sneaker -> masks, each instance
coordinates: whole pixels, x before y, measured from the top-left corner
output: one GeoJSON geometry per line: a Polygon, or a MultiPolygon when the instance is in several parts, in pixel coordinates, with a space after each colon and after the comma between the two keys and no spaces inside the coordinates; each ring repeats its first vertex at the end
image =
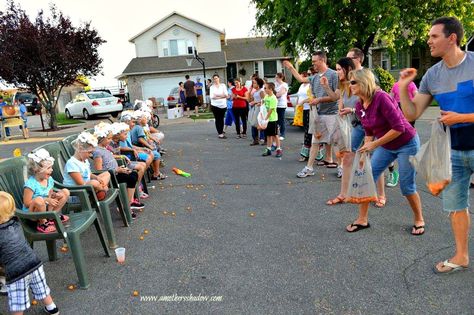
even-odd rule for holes
{"type": "Polygon", "coordinates": [[[141,191],[139,195],[140,199],[145,199],[149,198],[149,195],[146,193],[142,191],[141,191]]]}
{"type": "Polygon", "coordinates": [[[44,310],[45,312],[52,315],[58,315],[59,313],[59,311],[57,307],[56,307],[52,310],[48,310],[45,305],[44,310]]]}
{"type": "Polygon", "coordinates": [[[2,276],[0,276],[0,295],[7,295],[6,278],[2,276]]]}
{"type": "Polygon", "coordinates": [[[265,149],[264,154],[263,152],[262,156],[271,156],[272,154],[271,150],[265,149]]]}
{"type": "Polygon", "coordinates": [[[277,149],[276,152],[276,156],[277,158],[281,158],[282,156],[282,150],[281,149],[277,149]]]}
{"type": "Polygon", "coordinates": [[[276,146],[272,144],[271,149],[271,151],[274,151],[278,148],[276,146]]]}
{"type": "Polygon", "coordinates": [[[285,137],[284,136],[280,136],[279,139],[281,140],[285,140],[285,137]]]}
{"type": "Polygon", "coordinates": [[[337,178],[342,178],[343,172],[343,170],[341,166],[338,166],[337,169],[337,178]]]}
{"type": "Polygon", "coordinates": [[[133,210],[131,210],[131,215],[132,219],[136,219],[137,217],[137,213],[133,210]]]}
{"type": "Polygon", "coordinates": [[[325,156],[325,147],[321,147],[323,148],[320,148],[316,157],[316,160],[319,161],[323,160],[325,156]]]}
{"type": "Polygon", "coordinates": [[[305,166],[297,175],[297,177],[302,178],[304,178],[308,176],[313,176],[314,174],[314,173],[313,169],[311,169],[305,166]]]}
{"type": "Polygon", "coordinates": [[[141,203],[136,200],[135,200],[130,203],[130,209],[133,210],[140,210],[144,208],[145,206],[145,205],[141,203]]]}
{"type": "Polygon", "coordinates": [[[260,139],[260,141],[259,139],[260,145],[265,145],[266,143],[266,142],[264,139],[260,139]]]}
{"type": "Polygon", "coordinates": [[[392,171],[394,172],[389,172],[389,174],[387,178],[387,181],[386,186],[389,187],[393,187],[397,186],[399,178],[399,174],[397,170],[392,171]]]}
{"type": "Polygon", "coordinates": [[[259,145],[259,141],[258,140],[254,140],[250,145],[251,146],[259,145]]]}
{"type": "Polygon", "coordinates": [[[47,222],[43,224],[38,223],[37,227],[37,231],[41,232],[42,233],[55,233],[57,231],[55,226],[50,224],[47,222]]]}

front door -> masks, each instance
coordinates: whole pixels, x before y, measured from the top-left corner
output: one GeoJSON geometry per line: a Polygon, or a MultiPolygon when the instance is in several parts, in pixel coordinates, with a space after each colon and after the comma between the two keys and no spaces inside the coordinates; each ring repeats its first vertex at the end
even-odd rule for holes
{"type": "Polygon", "coordinates": [[[226,71],[227,79],[233,79],[237,77],[237,67],[236,63],[228,63],[227,66],[226,71]]]}

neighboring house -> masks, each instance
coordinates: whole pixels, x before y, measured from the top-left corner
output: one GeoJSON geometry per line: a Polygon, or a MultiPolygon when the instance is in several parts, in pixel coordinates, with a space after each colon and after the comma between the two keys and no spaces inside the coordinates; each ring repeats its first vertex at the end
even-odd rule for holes
{"type": "Polygon", "coordinates": [[[136,55],[117,78],[125,83],[131,100],[153,97],[166,99],[172,88],[177,86],[180,81],[185,81],[184,75],[189,74],[194,82],[198,76],[204,84],[203,66],[193,57],[196,50],[200,58],[204,59],[207,79],[215,73],[219,74],[223,83],[229,77],[241,77],[245,82],[255,72],[267,74],[273,78],[275,73],[282,70],[281,61],[284,58],[280,50],[265,49],[265,38],[226,39],[224,31],[215,28],[176,12],[173,12],[130,39],[129,41],[135,45],[136,55]],[[192,61],[188,67],[187,59],[192,61]]]}

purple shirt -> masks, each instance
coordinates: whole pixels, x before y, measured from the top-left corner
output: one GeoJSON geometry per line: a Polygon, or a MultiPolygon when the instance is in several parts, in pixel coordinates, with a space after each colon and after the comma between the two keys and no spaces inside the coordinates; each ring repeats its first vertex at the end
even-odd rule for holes
{"type": "Polygon", "coordinates": [[[366,136],[374,136],[378,139],[382,138],[386,133],[392,129],[402,133],[398,137],[381,146],[389,150],[394,150],[398,149],[407,143],[416,135],[416,131],[406,119],[398,105],[391,96],[382,90],[375,91],[375,93],[371,103],[366,110],[360,101],[356,103],[356,114],[360,119],[365,131],[366,136]]]}

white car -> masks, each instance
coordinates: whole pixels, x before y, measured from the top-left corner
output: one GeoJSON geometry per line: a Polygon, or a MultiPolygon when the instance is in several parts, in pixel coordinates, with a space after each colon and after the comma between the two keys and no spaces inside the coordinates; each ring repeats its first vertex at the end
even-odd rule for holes
{"type": "Polygon", "coordinates": [[[65,113],[67,118],[72,118],[76,116],[83,117],[88,120],[92,116],[100,114],[112,114],[113,117],[117,117],[119,113],[124,109],[120,99],[104,91],[92,91],[90,92],[81,92],[70,102],[65,107],[65,113]]]}

